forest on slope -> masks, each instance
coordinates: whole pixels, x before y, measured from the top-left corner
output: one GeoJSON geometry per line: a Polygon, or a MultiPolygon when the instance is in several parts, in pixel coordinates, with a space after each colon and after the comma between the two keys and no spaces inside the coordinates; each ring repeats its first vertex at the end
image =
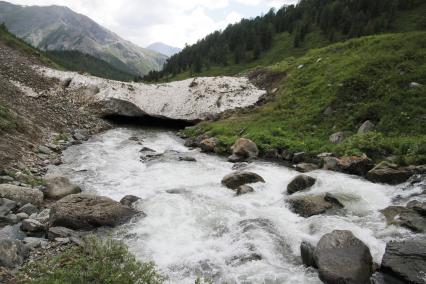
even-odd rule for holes
{"type": "Polygon", "coordinates": [[[167,62],[161,72],[153,71],[143,78],[147,81],[153,81],[176,80],[199,75],[208,75],[235,74],[251,67],[268,65],[293,55],[298,56],[302,55],[311,48],[322,47],[337,41],[368,35],[405,30],[426,30],[426,20],[423,16],[426,12],[426,4],[421,0],[361,0],[357,1],[345,0],[303,0],[297,5],[284,6],[277,11],[271,10],[267,14],[251,19],[245,19],[236,24],[230,25],[223,31],[216,31],[193,45],[187,46],[179,53],[171,57],[167,62]]]}

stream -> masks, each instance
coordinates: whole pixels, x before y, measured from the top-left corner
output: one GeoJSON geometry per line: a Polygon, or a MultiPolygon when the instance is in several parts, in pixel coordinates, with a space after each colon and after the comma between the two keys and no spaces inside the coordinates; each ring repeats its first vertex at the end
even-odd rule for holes
{"type": "MultiPolygon", "coordinates": [[[[161,273],[168,277],[167,283],[193,283],[197,277],[211,278],[216,283],[321,283],[315,270],[303,266],[300,257],[300,243],[305,240],[315,244],[325,234],[335,229],[350,230],[360,239],[369,246],[375,262],[380,263],[388,241],[407,237],[413,233],[403,228],[386,225],[385,219],[379,211],[393,203],[394,198],[402,193],[401,187],[374,184],[354,176],[320,170],[308,173],[319,180],[308,192],[300,192],[295,195],[331,192],[344,203],[346,210],[345,215],[320,215],[307,218],[300,217],[289,210],[285,201],[287,184],[300,173],[286,167],[268,162],[259,161],[249,164],[246,169],[262,176],[267,183],[252,185],[256,192],[236,197],[235,192],[221,185],[222,178],[233,171],[232,166],[225,158],[202,153],[197,149],[188,149],[173,131],[154,129],[117,128],[95,136],[85,143],[71,147],[64,151],[63,164],[49,169],[49,174],[60,174],[68,177],[86,192],[107,196],[118,201],[126,195],[135,195],[143,199],[136,206],[148,215],[115,229],[112,234],[126,243],[140,261],[153,261],[161,273]],[[148,147],[164,155],[154,160],[142,162],[140,158],[142,147],[148,147]],[[178,156],[193,157],[197,162],[179,161],[178,156]],[[140,137],[141,143],[128,138],[140,137]]],[[[403,192],[407,195],[412,190],[403,192]]]]}

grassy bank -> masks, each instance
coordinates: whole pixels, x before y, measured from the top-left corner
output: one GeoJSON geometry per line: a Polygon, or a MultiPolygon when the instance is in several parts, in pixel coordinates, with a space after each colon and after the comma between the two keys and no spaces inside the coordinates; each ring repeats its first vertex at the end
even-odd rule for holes
{"type": "Polygon", "coordinates": [[[276,64],[266,68],[265,72],[283,72],[287,74],[282,81],[273,101],[255,110],[242,111],[224,120],[211,123],[203,123],[185,131],[192,136],[205,134],[218,137],[224,150],[231,146],[239,135],[254,140],[263,152],[275,148],[284,148],[294,152],[305,151],[314,154],[326,151],[331,151],[341,154],[354,154],[365,152],[377,160],[392,155],[397,156],[399,163],[426,163],[426,157],[426,71],[426,32],[410,32],[412,33],[389,34],[365,37],[331,45],[320,49],[313,49],[299,57],[290,57],[276,64]],[[339,131],[351,131],[354,135],[341,144],[333,145],[328,141],[329,135],[339,131]],[[376,125],[376,132],[363,135],[356,135],[358,127],[366,120],[372,120],[376,125]],[[415,87],[409,86],[413,81],[423,85],[415,87]]]}

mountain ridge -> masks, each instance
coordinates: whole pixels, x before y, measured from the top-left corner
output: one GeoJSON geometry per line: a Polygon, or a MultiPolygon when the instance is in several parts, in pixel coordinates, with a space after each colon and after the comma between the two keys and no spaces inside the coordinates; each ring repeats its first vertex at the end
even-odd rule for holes
{"type": "Polygon", "coordinates": [[[174,55],[182,51],[182,49],[177,47],[171,46],[162,42],[155,42],[146,47],[146,48],[160,53],[165,55],[169,57],[174,55]]]}
{"type": "Polygon", "coordinates": [[[63,51],[76,50],[91,55],[107,62],[123,72],[130,73],[137,75],[143,75],[152,70],[161,70],[163,65],[168,57],[156,52],[138,46],[122,38],[113,32],[101,26],[87,16],[77,13],[67,7],[54,5],[52,6],[25,6],[15,5],[4,1],[0,1],[0,22],[4,22],[10,32],[23,39],[30,44],[43,50],[59,50],[63,51]]]}

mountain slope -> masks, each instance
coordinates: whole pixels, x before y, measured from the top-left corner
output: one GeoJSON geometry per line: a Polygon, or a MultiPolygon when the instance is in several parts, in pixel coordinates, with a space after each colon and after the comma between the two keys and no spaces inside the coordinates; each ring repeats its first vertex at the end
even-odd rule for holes
{"type": "Polygon", "coordinates": [[[74,12],[68,8],[59,6],[50,6],[46,7],[32,6],[20,6],[0,1],[0,22],[4,22],[11,32],[32,45],[44,50],[77,50],[83,53],[94,56],[107,62],[116,68],[127,73],[142,75],[146,74],[152,70],[160,70],[167,57],[151,50],[142,48],[121,38],[117,35],[99,25],[89,18],[83,15],[74,12]]]}
{"type": "Polygon", "coordinates": [[[146,47],[146,48],[157,52],[168,56],[169,57],[180,52],[182,49],[165,44],[161,42],[156,42],[146,47]]]}
{"type": "Polygon", "coordinates": [[[275,149],[288,151],[293,153],[304,151],[313,155],[323,152],[334,152],[338,154],[356,154],[365,153],[378,161],[392,155],[400,164],[422,163],[426,162],[426,74],[426,32],[412,32],[408,33],[389,34],[365,37],[335,44],[321,49],[314,49],[299,58],[289,58],[266,69],[257,71],[256,77],[281,76],[280,82],[276,85],[277,90],[272,101],[257,109],[244,111],[220,121],[209,123],[203,123],[186,131],[191,136],[205,134],[219,138],[225,152],[240,135],[256,142],[264,154],[275,149]],[[350,131],[352,136],[339,145],[329,143],[329,135],[339,131],[350,131]],[[356,134],[359,126],[368,119],[376,125],[376,131],[365,134],[356,134]]]}

